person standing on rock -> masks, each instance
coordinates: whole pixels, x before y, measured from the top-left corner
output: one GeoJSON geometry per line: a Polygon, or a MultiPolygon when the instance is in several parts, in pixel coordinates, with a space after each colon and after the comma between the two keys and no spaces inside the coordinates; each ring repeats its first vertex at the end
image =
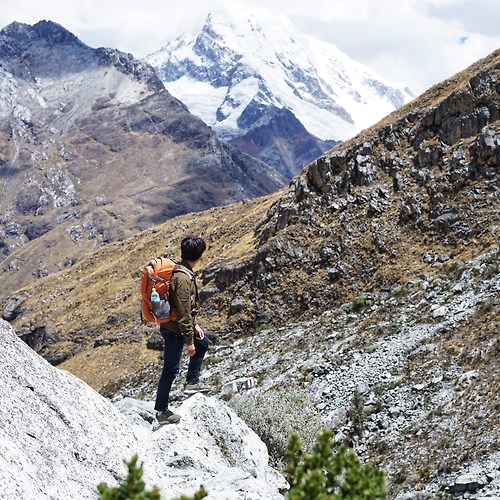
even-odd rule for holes
{"type": "Polygon", "coordinates": [[[171,423],[177,423],[180,419],[180,415],[175,414],[168,408],[169,396],[173,382],[179,372],[182,353],[185,347],[186,353],[189,357],[189,361],[184,390],[185,394],[193,394],[197,392],[208,393],[213,389],[200,383],[200,375],[202,363],[210,342],[203,330],[196,321],[196,315],[199,308],[199,298],[194,269],[200,262],[206,247],[205,241],[201,237],[187,236],[181,243],[181,262],[172,275],[170,286],[170,304],[176,315],[176,320],[160,325],[160,333],[164,341],[163,367],[158,386],[155,404],[156,418],[160,424],[171,423]]]}

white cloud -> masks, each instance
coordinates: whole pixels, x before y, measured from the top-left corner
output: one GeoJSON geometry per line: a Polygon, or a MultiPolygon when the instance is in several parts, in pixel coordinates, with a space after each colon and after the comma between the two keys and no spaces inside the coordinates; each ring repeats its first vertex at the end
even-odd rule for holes
{"type": "MultiPolygon", "coordinates": [[[[382,0],[376,2],[369,0],[310,0],[306,2],[296,0],[239,0],[246,5],[288,15],[302,29],[312,35],[336,45],[353,58],[369,66],[391,82],[408,85],[416,94],[461,70],[500,47],[500,3],[495,0],[382,0]]],[[[140,58],[161,48],[169,38],[187,29],[191,31],[202,24],[210,8],[221,2],[214,0],[152,0],[146,3],[135,0],[81,0],[75,3],[64,0],[18,0],[0,11],[0,28],[15,20],[32,24],[42,19],[58,22],[81,39],[85,43],[93,47],[105,46],[122,50],[140,58]]]]}
{"type": "Polygon", "coordinates": [[[494,30],[489,16],[500,19],[500,4],[495,4],[490,0],[479,0],[473,3],[459,0],[393,1],[366,2],[358,0],[355,6],[359,11],[359,15],[349,15],[350,11],[346,8],[336,12],[333,8],[324,15],[321,21],[316,21],[310,16],[296,19],[303,29],[309,29],[320,37],[335,44],[355,59],[368,65],[393,82],[407,84],[416,92],[421,92],[433,84],[443,80],[500,47],[500,24],[494,30]],[[488,28],[484,32],[480,31],[482,24],[480,18],[488,28]],[[488,4],[489,9],[483,10],[482,3],[488,4]]]}

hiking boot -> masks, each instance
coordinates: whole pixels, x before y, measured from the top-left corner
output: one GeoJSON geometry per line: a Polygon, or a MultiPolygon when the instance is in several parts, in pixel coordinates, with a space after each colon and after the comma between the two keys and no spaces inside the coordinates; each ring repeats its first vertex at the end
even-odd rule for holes
{"type": "Polygon", "coordinates": [[[205,393],[203,394],[211,393],[215,392],[215,388],[211,386],[205,385],[201,383],[191,384],[187,383],[184,387],[184,391],[186,394],[205,393]]]}
{"type": "Polygon", "coordinates": [[[178,423],[180,420],[181,416],[172,412],[172,411],[168,410],[164,410],[156,413],[156,417],[157,421],[161,424],[169,424],[178,423]]]}

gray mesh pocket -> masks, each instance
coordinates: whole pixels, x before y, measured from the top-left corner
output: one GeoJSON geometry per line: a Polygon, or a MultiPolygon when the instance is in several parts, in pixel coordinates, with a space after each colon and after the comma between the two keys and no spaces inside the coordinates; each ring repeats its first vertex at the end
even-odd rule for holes
{"type": "Polygon", "coordinates": [[[159,300],[161,301],[152,302],[152,310],[155,317],[160,318],[165,318],[169,316],[170,314],[170,305],[168,301],[164,300],[159,300]]]}

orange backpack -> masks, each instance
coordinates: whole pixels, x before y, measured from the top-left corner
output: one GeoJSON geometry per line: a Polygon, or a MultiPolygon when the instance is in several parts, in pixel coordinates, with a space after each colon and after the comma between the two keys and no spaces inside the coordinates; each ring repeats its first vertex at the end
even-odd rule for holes
{"type": "Polygon", "coordinates": [[[189,274],[188,270],[178,265],[169,258],[159,257],[151,260],[149,264],[143,268],[141,278],[141,295],[142,299],[141,310],[141,318],[143,322],[148,322],[157,324],[161,324],[176,320],[175,311],[171,310],[169,298],[170,281],[173,273],[178,270],[189,274]],[[153,287],[158,292],[160,300],[151,302],[151,295],[153,287]]]}

